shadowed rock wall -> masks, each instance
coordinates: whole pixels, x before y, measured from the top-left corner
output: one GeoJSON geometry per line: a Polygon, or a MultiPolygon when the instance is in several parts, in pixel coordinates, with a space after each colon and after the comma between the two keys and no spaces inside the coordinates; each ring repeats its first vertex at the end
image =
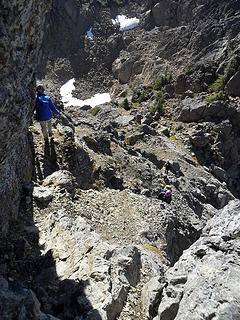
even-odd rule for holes
{"type": "Polygon", "coordinates": [[[8,228],[9,220],[17,218],[16,217],[20,200],[20,192],[24,184],[30,181],[32,169],[32,158],[28,138],[28,127],[31,117],[34,100],[34,76],[42,35],[42,27],[45,15],[51,5],[51,1],[42,1],[34,0],[26,1],[22,0],[8,1],[1,0],[0,5],[0,110],[0,217],[0,235],[6,235],[8,228]]]}

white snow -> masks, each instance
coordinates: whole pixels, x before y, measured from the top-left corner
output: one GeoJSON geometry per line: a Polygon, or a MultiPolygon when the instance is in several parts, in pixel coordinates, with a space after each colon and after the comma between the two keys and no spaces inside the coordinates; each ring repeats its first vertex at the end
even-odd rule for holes
{"type": "Polygon", "coordinates": [[[72,92],[75,88],[74,84],[75,80],[74,78],[66,82],[60,89],[60,93],[62,97],[62,103],[63,101],[65,107],[72,106],[80,106],[89,105],[92,107],[94,107],[101,104],[106,103],[111,101],[110,94],[108,93],[96,94],[92,97],[88,99],[84,100],[81,100],[72,96],[72,92]]]}
{"type": "Polygon", "coordinates": [[[94,36],[92,30],[92,26],[87,32],[87,38],[91,40],[93,40],[94,36]]]}
{"type": "Polygon", "coordinates": [[[116,19],[112,19],[113,24],[115,24],[119,23],[120,25],[120,31],[125,31],[136,28],[138,25],[140,21],[140,20],[135,17],[136,18],[128,18],[124,15],[118,15],[114,18],[116,19]]]}

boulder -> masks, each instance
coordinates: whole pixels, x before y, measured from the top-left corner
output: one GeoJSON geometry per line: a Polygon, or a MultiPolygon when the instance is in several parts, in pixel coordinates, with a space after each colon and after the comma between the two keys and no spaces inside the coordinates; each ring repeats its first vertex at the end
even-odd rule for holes
{"type": "Polygon", "coordinates": [[[114,122],[117,126],[126,126],[130,124],[130,122],[134,120],[134,116],[130,115],[129,116],[127,115],[125,116],[120,116],[115,119],[114,122]]]}
{"type": "Polygon", "coordinates": [[[122,60],[118,59],[113,63],[112,70],[114,75],[119,81],[122,84],[128,83],[132,73],[132,70],[134,62],[132,59],[129,59],[121,61],[122,60]]]}
{"type": "Polygon", "coordinates": [[[240,71],[239,71],[234,75],[233,75],[226,85],[225,90],[227,94],[234,97],[239,96],[240,96],[240,71]]]}
{"type": "MultiPolygon", "coordinates": [[[[29,319],[50,320],[59,320],[59,319],[47,314],[42,313],[40,309],[40,303],[37,298],[34,292],[25,288],[19,288],[16,290],[9,289],[5,286],[6,287],[1,287],[0,294],[0,300],[1,318],[2,320],[13,319],[25,320],[29,319]]],[[[17,284],[13,282],[12,287],[17,286],[17,284]]]]}
{"type": "Polygon", "coordinates": [[[143,118],[141,123],[143,124],[147,124],[148,125],[152,123],[153,119],[153,117],[151,113],[150,112],[146,114],[144,118],[143,118]]]}
{"type": "Polygon", "coordinates": [[[145,134],[156,135],[156,130],[152,128],[146,124],[143,124],[141,127],[141,131],[145,134]]]}
{"type": "Polygon", "coordinates": [[[178,120],[185,122],[192,122],[200,120],[202,117],[207,105],[206,103],[202,101],[197,99],[186,98],[182,101],[181,106],[181,107],[179,115],[177,116],[178,120]]]}
{"type": "Polygon", "coordinates": [[[220,133],[221,135],[224,139],[228,139],[230,135],[233,128],[233,127],[230,121],[229,120],[226,120],[222,121],[219,125],[214,128],[215,131],[220,133]]]}
{"type": "Polygon", "coordinates": [[[186,97],[182,102],[180,107],[180,111],[178,112],[177,119],[184,122],[196,122],[202,120],[215,120],[221,118],[225,118],[227,114],[227,103],[223,101],[219,100],[217,100],[210,104],[208,104],[201,98],[203,97],[197,98],[192,98],[186,97]]]}
{"type": "Polygon", "coordinates": [[[93,108],[89,105],[84,105],[80,107],[81,110],[86,111],[90,110],[93,108]]]}
{"type": "Polygon", "coordinates": [[[46,177],[43,182],[43,186],[50,186],[63,188],[71,192],[73,191],[76,185],[76,180],[72,173],[66,170],[59,170],[48,176],[46,177]]]}
{"type": "Polygon", "coordinates": [[[227,105],[226,102],[219,100],[217,100],[212,103],[206,106],[206,107],[204,110],[202,118],[207,118],[212,119],[221,118],[226,116],[227,109],[227,105]]]}
{"type": "Polygon", "coordinates": [[[207,134],[202,131],[194,131],[189,137],[190,140],[193,145],[199,148],[203,148],[204,147],[210,142],[210,138],[208,134],[207,134]]]}
{"type": "Polygon", "coordinates": [[[168,167],[173,174],[174,174],[178,177],[183,176],[183,172],[181,170],[180,164],[178,162],[170,160],[170,161],[167,162],[169,163],[166,163],[165,167],[168,167]]]}
{"type": "Polygon", "coordinates": [[[228,178],[227,174],[225,170],[217,166],[213,165],[212,168],[212,172],[215,177],[222,182],[226,182],[228,178]]]}
{"type": "Polygon", "coordinates": [[[189,97],[190,98],[194,98],[194,92],[190,90],[188,90],[186,91],[182,94],[183,99],[184,98],[189,97]]]}
{"type": "Polygon", "coordinates": [[[126,140],[125,138],[127,144],[132,145],[133,145],[139,140],[143,138],[144,134],[143,132],[136,132],[131,135],[127,137],[126,136],[126,140]]]}
{"type": "Polygon", "coordinates": [[[37,201],[41,203],[45,203],[51,201],[54,195],[54,191],[46,187],[42,186],[35,186],[33,190],[33,198],[37,201]]]}
{"type": "Polygon", "coordinates": [[[158,128],[158,131],[159,133],[164,135],[168,137],[170,136],[170,132],[169,128],[165,126],[161,126],[159,130],[158,128]]]}

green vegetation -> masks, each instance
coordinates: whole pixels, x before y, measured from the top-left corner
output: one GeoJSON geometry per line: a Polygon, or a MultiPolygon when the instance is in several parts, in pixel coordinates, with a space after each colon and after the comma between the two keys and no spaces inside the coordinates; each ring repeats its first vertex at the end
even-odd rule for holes
{"type": "Polygon", "coordinates": [[[207,97],[206,97],[205,101],[208,103],[211,103],[217,100],[224,100],[226,99],[226,95],[225,95],[224,91],[221,90],[221,91],[213,93],[213,94],[207,97]]]}
{"type": "Polygon", "coordinates": [[[224,76],[222,75],[218,77],[217,80],[208,87],[208,92],[211,93],[216,93],[222,91],[224,86],[224,76]]]}
{"type": "Polygon", "coordinates": [[[101,109],[99,106],[96,106],[91,109],[91,114],[94,116],[96,116],[101,109]]]}
{"type": "Polygon", "coordinates": [[[165,71],[164,75],[161,76],[160,79],[157,80],[152,84],[152,88],[155,90],[161,90],[163,86],[164,86],[171,83],[173,76],[172,78],[172,73],[170,73],[168,72],[168,68],[166,68],[165,71]]]}
{"type": "Polygon", "coordinates": [[[208,92],[213,94],[206,98],[206,102],[211,103],[216,100],[222,100],[226,99],[226,96],[224,92],[224,88],[226,84],[230,79],[237,71],[240,65],[240,59],[236,56],[231,59],[231,60],[225,70],[223,75],[221,75],[217,78],[215,82],[211,84],[208,88],[208,92]]]}
{"type": "Polygon", "coordinates": [[[120,103],[120,107],[124,108],[126,110],[130,110],[130,104],[127,98],[126,98],[120,103]]]}
{"type": "Polygon", "coordinates": [[[156,103],[152,106],[151,106],[149,110],[153,115],[157,112],[161,115],[163,115],[165,111],[164,108],[164,98],[163,93],[164,92],[161,91],[157,92],[156,97],[156,103]]]}
{"type": "Polygon", "coordinates": [[[137,103],[141,103],[149,99],[150,92],[152,91],[152,87],[150,85],[149,87],[145,87],[142,91],[141,93],[136,100],[137,103]]]}
{"type": "Polygon", "coordinates": [[[136,102],[141,103],[147,100],[147,94],[145,90],[143,90],[140,95],[136,100],[136,102]]]}

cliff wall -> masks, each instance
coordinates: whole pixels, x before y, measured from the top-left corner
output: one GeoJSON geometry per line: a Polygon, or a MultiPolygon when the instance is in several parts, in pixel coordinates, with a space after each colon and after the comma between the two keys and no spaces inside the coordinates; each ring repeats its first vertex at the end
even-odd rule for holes
{"type": "Polygon", "coordinates": [[[30,181],[32,172],[33,160],[29,144],[28,131],[28,126],[31,119],[34,101],[34,75],[36,68],[38,58],[38,54],[43,34],[42,29],[45,15],[51,4],[51,1],[42,1],[34,0],[26,1],[22,0],[14,1],[7,1],[1,0],[0,9],[0,100],[0,204],[0,235],[6,235],[8,228],[9,220],[16,219],[22,191],[24,185],[30,181]]]}

